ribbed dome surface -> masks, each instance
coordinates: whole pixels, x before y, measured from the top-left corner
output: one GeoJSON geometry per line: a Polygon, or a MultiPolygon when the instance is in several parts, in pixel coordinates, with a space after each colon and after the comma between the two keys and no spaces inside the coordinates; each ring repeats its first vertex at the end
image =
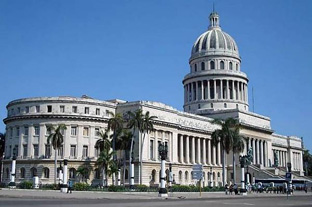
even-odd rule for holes
{"type": "Polygon", "coordinates": [[[232,37],[226,33],[220,30],[216,29],[211,29],[213,30],[209,30],[201,35],[200,36],[196,41],[192,49],[192,56],[194,53],[201,52],[205,52],[209,50],[213,50],[220,49],[225,50],[238,54],[238,49],[236,43],[232,37]]]}
{"type": "Polygon", "coordinates": [[[239,53],[237,45],[233,38],[228,34],[222,31],[220,26],[219,25],[219,15],[216,13],[212,13],[210,16],[210,25],[208,31],[207,31],[199,36],[195,42],[192,48],[191,58],[200,57],[198,56],[215,55],[220,55],[233,56],[239,58],[239,53]]]}

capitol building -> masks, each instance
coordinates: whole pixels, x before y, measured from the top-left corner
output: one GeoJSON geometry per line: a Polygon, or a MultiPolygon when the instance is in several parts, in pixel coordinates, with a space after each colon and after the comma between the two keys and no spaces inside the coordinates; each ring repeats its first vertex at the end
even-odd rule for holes
{"type": "MultiPolygon", "coordinates": [[[[13,153],[17,156],[16,167],[16,182],[31,180],[34,174],[38,174],[41,184],[54,183],[54,169],[54,151],[51,145],[46,142],[50,132],[47,126],[65,124],[67,128],[64,132],[64,142],[57,154],[59,160],[68,159],[69,178],[76,179],[76,169],[88,160],[93,167],[89,182],[94,185],[101,182],[101,172],[95,165],[99,152],[96,143],[99,138],[99,132],[105,130],[112,113],[124,114],[128,111],[134,111],[141,109],[144,113],[149,111],[151,116],[157,116],[154,122],[155,131],[148,133],[144,143],[142,157],[143,164],[142,169],[143,185],[158,185],[160,181],[160,159],[158,153],[158,144],[165,142],[169,148],[166,169],[171,162],[174,182],[183,185],[193,184],[197,181],[192,179],[192,166],[200,163],[203,167],[203,185],[222,186],[222,178],[221,151],[220,145],[214,147],[211,142],[211,135],[213,131],[221,127],[212,123],[212,119],[236,118],[241,125],[240,134],[245,137],[245,148],[243,154],[247,154],[248,149],[253,148],[253,161],[248,170],[250,180],[265,179],[283,179],[287,170],[287,162],[292,163],[292,171],[295,179],[303,179],[303,143],[300,137],[276,134],[271,127],[270,118],[249,111],[248,94],[248,78],[241,65],[241,60],[238,47],[234,39],[221,29],[219,16],[216,12],[212,12],[209,17],[210,23],[208,30],[199,36],[192,47],[189,63],[189,73],[183,78],[184,101],[183,112],[159,102],[141,101],[130,102],[117,99],[105,101],[94,99],[84,95],[80,98],[67,96],[26,98],[11,101],[7,106],[7,116],[4,120],[6,127],[6,136],[3,181],[7,183],[10,181],[11,165],[13,153]],[[274,166],[274,158],[278,159],[278,166],[274,166]]],[[[139,184],[139,150],[140,142],[137,133],[134,148],[135,184],[139,184]]],[[[226,155],[226,168],[225,179],[227,183],[233,182],[234,176],[232,162],[232,153],[226,155]]],[[[240,183],[240,175],[239,156],[237,154],[236,181],[240,183]]],[[[129,183],[128,168],[127,164],[125,185],[129,183]]]]}

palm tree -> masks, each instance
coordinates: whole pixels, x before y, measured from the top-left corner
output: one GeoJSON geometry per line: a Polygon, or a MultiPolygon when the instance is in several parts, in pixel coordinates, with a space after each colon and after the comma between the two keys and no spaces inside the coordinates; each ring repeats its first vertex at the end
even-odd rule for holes
{"type": "Polygon", "coordinates": [[[217,146],[220,142],[222,157],[222,181],[224,186],[225,184],[225,155],[230,153],[229,152],[232,150],[233,146],[232,129],[235,125],[237,122],[236,120],[232,118],[229,118],[225,120],[224,121],[216,119],[212,121],[212,123],[217,124],[221,126],[221,129],[217,129],[213,132],[211,136],[212,140],[212,144],[213,146],[217,146]]]}
{"type": "Polygon", "coordinates": [[[51,131],[51,134],[48,136],[47,141],[48,144],[52,143],[53,149],[55,150],[55,154],[54,171],[54,184],[56,184],[57,170],[57,150],[62,146],[64,139],[62,132],[67,129],[65,125],[63,124],[59,124],[56,128],[52,126],[53,125],[48,126],[48,131],[51,131]]]}
{"type": "Polygon", "coordinates": [[[233,155],[233,169],[234,183],[236,183],[236,166],[235,157],[236,153],[240,153],[244,151],[244,138],[239,132],[239,125],[237,124],[233,127],[236,127],[231,131],[231,135],[233,140],[233,145],[232,149],[233,155]]]}
{"type": "Polygon", "coordinates": [[[5,135],[6,137],[5,133],[0,133],[0,158],[2,158],[4,152],[5,146],[5,135]]]}
{"type": "Polygon", "coordinates": [[[105,146],[109,146],[111,142],[110,142],[108,134],[108,130],[103,131],[99,132],[99,136],[102,137],[98,140],[97,140],[95,145],[100,149],[100,152],[104,150],[105,146]]]}
{"type": "MultiPolygon", "coordinates": [[[[101,151],[99,156],[96,162],[96,165],[102,169],[102,183],[103,187],[107,187],[107,183],[108,179],[107,180],[108,170],[108,166],[111,165],[114,152],[112,151],[111,150],[111,141],[107,139],[104,140],[106,140],[103,145],[103,150],[101,151]]],[[[106,134],[108,133],[103,133],[106,134]]]]}
{"type": "Polygon", "coordinates": [[[89,180],[90,173],[92,169],[91,164],[90,166],[90,162],[87,162],[83,164],[84,165],[79,166],[76,172],[77,176],[81,178],[82,182],[86,182],[87,183],[88,178],[89,180]]]}
{"type": "MultiPolygon", "coordinates": [[[[133,131],[132,133],[133,135],[131,141],[130,152],[130,156],[129,160],[130,170],[131,168],[133,150],[134,140],[135,133],[137,129],[140,131],[142,127],[142,123],[143,117],[142,110],[140,109],[138,110],[134,111],[136,112],[128,111],[127,113],[129,117],[128,123],[127,126],[133,131]]],[[[129,176],[132,177],[133,175],[129,176]]],[[[131,169],[130,172],[131,174],[131,169]]]]}
{"type": "MultiPolygon", "coordinates": [[[[118,133],[123,127],[123,118],[121,114],[119,113],[113,114],[115,113],[109,112],[109,116],[110,115],[113,117],[109,119],[108,124],[108,130],[112,130],[113,132],[113,138],[112,145],[113,151],[114,153],[116,149],[116,141],[118,133]]],[[[116,160],[116,153],[115,153],[113,159],[115,162],[116,160]]]]}
{"type": "Polygon", "coordinates": [[[154,131],[153,120],[157,118],[157,116],[150,116],[150,112],[148,110],[143,117],[142,124],[140,130],[141,133],[143,133],[143,139],[141,141],[140,158],[140,185],[142,185],[142,164],[143,148],[145,139],[145,135],[152,131],[154,131]]]}
{"type": "Polygon", "coordinates": [[[114,162],[114,161],[110,163],[108,172],[109,176],[112,176],[112,185],[115,185],[115,176],[119,169],[119,167],[117,163],[118,162],[114,162]]]}
{"type": "Polygon", "coordinates": [[[122,133],[120,137],[119,135],[116,141],[116,149],[119,150],[123,150],[123,181],[125,185],[125,179],[126,161],[126,156],[129,151],[130,151],[131,141],[133,136],[131,132],[131,131],[125,129],[121,131],[123,132],[122,133]]]}

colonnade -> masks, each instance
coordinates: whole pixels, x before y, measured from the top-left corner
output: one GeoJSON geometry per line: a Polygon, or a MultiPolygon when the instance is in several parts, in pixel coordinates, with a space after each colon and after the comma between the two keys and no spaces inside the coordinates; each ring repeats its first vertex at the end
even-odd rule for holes
{"type": "Polygon", "coordinates": [[[292,152],[292,167],[294,171],[301,171],[303,167],[302,164],[302,153],[296,152],[292,152]]]}
{"type": "MultiPolygon", "coordinates": [[[[287,161],[288,163],[287,156],[287,151],[277,149],[273,149],[273,156],[275,152],[277,154],[278,162],[279,162],[278,165],[280,167],[287,167],[287,161]]],[[[273,159],[274,161],[274,156],[273,159]]]]}
{"type": "Polygon", "coordinates": [[[245,82],[226,79],[212,79],[208,80],[202,80],[190,83],[184,85],[184,95],[185,93],[184,102],[186,103],[194,101],[204,100],[217,99],[226,99],[237,100],[247,102],[248,98],[248,88],[245,82]]]}
{"type": "Polygon", "coordinates": [[[255,138],[249,138],[247,144],[247,149],[252,148],[253,150],[253,164],[257,164],[262,165],[265,167],[268,167],[268,145],[267,141],[255,138]]]}
{"type": "Polygon", "coordinates": [[[220,142],[217,146],[213,146],[210,139],[179,134],[178,135],[178,163],[191,164],[216,165],[221,165],[221,149],[220,142]]]}

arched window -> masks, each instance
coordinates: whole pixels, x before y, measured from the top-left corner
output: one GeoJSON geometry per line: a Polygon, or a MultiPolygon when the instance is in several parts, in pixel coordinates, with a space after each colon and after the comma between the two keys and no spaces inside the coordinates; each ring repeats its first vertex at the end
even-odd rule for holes
{"type": "Polygon", "coordinates": [[[213,103],[209,104],[211,105],[211,108],[213,108],[213,103]]]}
{"type": "Polygon", "coordinates": [[[125,171],[125,179],[127,180],[129,176],[129,173],[127,168],[125,171]]]}
{"type": "Polygon", "coordinates": [[[31,178],[34,178],[32,177],[37,176],[37,169],[34,167],[30,169],[31,178]]]}
{"type": "Polygon", "coordinates": [[[197,72],[197,64],[195,64],[194,67],[194,71],[197,72]]]}
{"type": "Polygon", "coordinates": [[[194,172],[192,170],[191,172],[191,178],[190,178],[192,181],[193,177],[194,172]]]}
{"type": "Polygon", "coordinates": [[[236,71],[240,70],[239,69],[239,67],[237,63],[236,65],[236,71]]]}
{"type": "Polygon", "coordinates": [[[220,64],[220,69],[224,69],[224,61],[221,61],[220,64]]]}
{"type": "Polygon", "coordinates": [[[43,168],[43,177],[45,178],[49,178],[49,168],[45,167],[47,168],[43,168]]]}
{"type": "Polygon", "coordinates": [[[154,168],[152,171],[151,178],[151,182],[155,182],[156,176],[156,171],[154,168]]]}
{"type": "Polygon", "coordinates": [[[224,103],[224,108],[227,108],[227,103],[224,103]]]}
{"type": "Polygon", "coordinates": [[[60,167],[58,167],[57,170],[57,178],[60,178],[60,167]]]}
{"type": "Polygon", "coordinates": [[[9,168],[6,168],[6,178],[9,178],[10,176],[10,172],[9,168]]]}
{"type": "Polygon", "coordinates": [[[76,175],[76,169],[74,168],[70,168],[69,171],[69,178],[74,179],[75,179],[76,175]]]}
{"type": "Polygon", "coordinates": [[[201,64],[201,70],[205,70],[205,63],[203,61],[201,64]]]}
{"type": "Polygon", "coordinates": [[[231,61],[229,64],[229,70],[233,70],[233,63],[231,61]]]}
{"type": "Polygon", "coordinates": [[[185,171],[185,181],[188,181],[188,171],[185,171]]]}
{"type": "Polygon", "coordinates": [[[220,178],[220,172],[217,173],[218,178],[220,178]]]}
{"type": "Polygon", "coordinates": [[[25,168],[20,168],[20,178],[25,178],[25,168]]]}
{"type": "Polygon", "coordinates": [[[96,168],[94,171],[94,179],[100,179],[100,169],[96,168]]]}
{"type": "Polygon", "coordinates": [[[182,171],[179,171],[179,181],[181,184],[182,180],[182,171]]]}
{"type": "Polygon", "coordinates": [[[210,61],[210,69],[215,69],[215,62],[214,61],[210,61]]]}
{"type": "Polygon", "coordinates": [[[216,179],[215,172],[213,172],[213,180],[215,180],[216,179]]]}

